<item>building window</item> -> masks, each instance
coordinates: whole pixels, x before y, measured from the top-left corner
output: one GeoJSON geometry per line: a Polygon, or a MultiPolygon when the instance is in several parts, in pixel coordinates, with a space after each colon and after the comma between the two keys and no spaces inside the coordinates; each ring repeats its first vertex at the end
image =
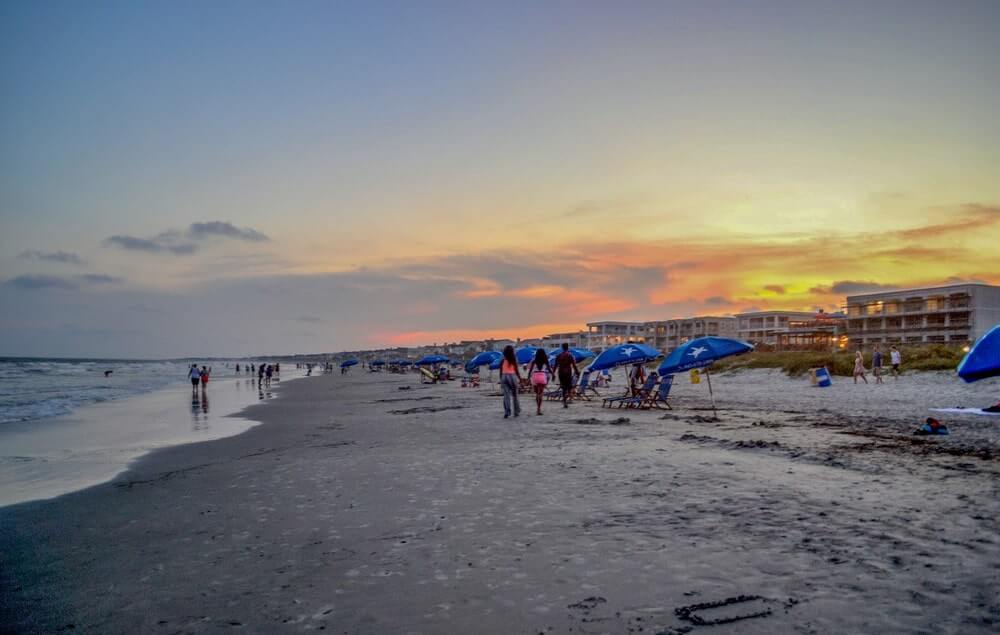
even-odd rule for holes
{"type": "Polygon", "coordinates": [[[942,298],[929,298],[926,302],[926,309],[929,311],[936,311],[940,310],[944,308],[944,302],[942,298]]]}
{"type": "Polygon", "coordinates": [[[848,316],[861,316],[861,305],[848,305],[848,316]]]}
{"type": "Polygon", "coordinates": [[[899,312],[900,306],[898,302],[889,302],[884,305],[885,312],[888,314],[894,314],[899,312]]]}

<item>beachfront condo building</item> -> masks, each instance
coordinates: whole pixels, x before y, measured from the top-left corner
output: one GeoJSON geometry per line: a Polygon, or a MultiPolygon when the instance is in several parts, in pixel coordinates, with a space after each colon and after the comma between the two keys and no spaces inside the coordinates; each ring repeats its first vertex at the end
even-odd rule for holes
{"type": "Polygon", "coordinates": [[[557,333],[549,334],[542,338],[542,346],[547,349],[559,347],[565,342],[571,347],[587,348],[588,342],[588,333],[585,331],[575,331],[573,332],[557,333]]]}
{"type": "Polygon", "coordinates": [[[883,344],[969,343],[976,340],[995,325],[1000,324],[1000,287],[986,284],[970,283],[927,288],[908,289],[848,296],[846,300],[847,324],[846,330],[851,348],[878,343],[883,344]]]}
{"type": "Polygon", "coordinates": [[[737,321],[736,317],[716,316],[697,316],[693,317],[645,322],[646,332],[646,343],[663,352],[668,352],[674,348],[694,338],[707,336],[736,337],[737,333],[737,321]]]}
{"type": "Polygon", "coordinates": [[[832,348],[837,345],[843,323],[844,314],[836,313],[771,310],[736,314],[737,323],[737,338],[759,346],[772,347],[778,350],[822,349],[832,348]]]}
{"type": "Polygon", "coordinates": [[[609,347],[619,344],[631,342],[644,343],[647,338],[647,328],[645,322],[606,321],[587,323],[586,342],[586,348],[598,353],[609,347]]]}

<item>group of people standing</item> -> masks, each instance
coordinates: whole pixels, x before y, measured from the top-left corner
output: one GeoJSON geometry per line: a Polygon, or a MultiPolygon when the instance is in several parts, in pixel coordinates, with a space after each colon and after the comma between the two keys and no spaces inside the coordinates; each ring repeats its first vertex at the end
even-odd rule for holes
{"type": "MultiPolygon", "coordinates": [[[[883,355],[878,344],[875,344],[872,356],[872,373],[875,379],[875,384],[883,384],[883,368],[884,360],[883,355]]],[[[854,383],[857,384],[859,378],[863,380],[865,384],[869,383],[867,379],[864,355],[860,349],[856,352],[854,369],[853,373],[854,383]]],[[[890,347],[889,356],[889,362],[891,366],[890,372],[897,381],[900,374],[901,358],[901,354],[895,345],[890,347]]]]}
{"type": "MultiPolygon", "coordinates": [[[[568,403],[572,394],[574,383],[579,374],[575,358],[569,351],[569,344],[563,343],[561,352],[551,360],[543,349],[538,349],[527,369],[527,377],[535,396],[537,415],[541,415],[544,392],[551,376],[557,378],[561,392],[563,407],[568,409],[568,403]]],[[[504,418],[517,417],[521,414],[518,392],[523,379],[513,346],[509,345],[504,348],[500,371],[500,380],[503,396],[504,418]]]]}
{"type": "MultiPolygon", "coordinates": [[[[270,386],[272,377],[277,377],[280,373],[280,363],[269,364],[259,363],[261,364],[247,363],[242,366],[244,373],[252,377],[256,374],[258,381],[258,385],[270,386]]],[[[235,371],[238,376],[241,371],[241,365],[236,363],[235,371]]]]}

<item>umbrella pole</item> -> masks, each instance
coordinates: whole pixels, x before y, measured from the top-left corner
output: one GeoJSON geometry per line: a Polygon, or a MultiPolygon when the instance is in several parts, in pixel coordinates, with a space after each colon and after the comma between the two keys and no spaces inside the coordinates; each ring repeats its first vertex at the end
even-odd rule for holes
{"type": "Polygon", "coordinates": [[[714,395],[710,378],[710,373],[706,367],[705,369],[705,373],[708,384],[713,410],[713,415],[717,420],[717,411],[716,404],[714,399],[714,395]]]}

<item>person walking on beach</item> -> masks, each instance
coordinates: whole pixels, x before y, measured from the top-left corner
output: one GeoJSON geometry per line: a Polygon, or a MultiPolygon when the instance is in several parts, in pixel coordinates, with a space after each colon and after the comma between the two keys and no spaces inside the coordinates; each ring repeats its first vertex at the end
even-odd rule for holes
{"type": "Polygon", "coordinates": [[[856,353],[854,370],[853,374],[854,382],[856,385],[859,376],[863,379],[865,384],[869,384],[868,383],[865,373],[864,359],[862,353],[859,349],[856,353]]]}
{"type": "Polygon", "coordinates": [[[879,345],[876,344],[874,348],[872,369],[876,384],[883,384],[882,375],[882,354],[879,348],[879,345]]]}
{"type": "Polygon", "coordinates": [[[200,372],[200,380],[203,392],[206,389],[210,374],[210,369],[203,365],[200,372]]]}
{"type": "Polygon", "coordinates": [[[521,378],[520,371],[513,345],[507,345],[503,351],[503,359],[501,363],[501,386],[503,394],[504,419],[511,417],[511,400],[513,400],[513,413],[514,417],[518,417],[521,410],[518,397],[518,389],[521,378]]]}
{"type": "Polygon", "coordinates": [[[568,343],[562,343],[562,352],[557,355],[555,359],[555,364],[557,376],[562,394],[563,407],[568,409],[568,401],[572,392],[575,379],[579,374],[574,357],[569,351],[569,347],[568,343]]]}
{"type": "Polygon", "coordinates": [[[534,359],[530,365],[528,371],[531,385],[535,394],[536,408],[537,406],[536,415],[542,415],[541,407],[545,389],[548,383],[548,378],[552,371],[547,354],[544,349],[540,348],[536,352],[534,359]]]}
{"type": "Polygon", "coordinates": [[[189,370],[189,376],[192,386],[192,390],[195,394],[199,385],[201,376],[197,364],[192,364],[189,370]]]}
{"type": "Polygon", "coordinates": [[[273,374],[273,365],[268,364],[265,369],[265,385],[270,387],[273,374]]]}
{"type": "Polygon", "coordinates": [[[257,369],[258,387],[262,386],[263,382],[264,375],[265,369],[263,364],[258,364],[257,369]]]}
{"type": "Polygon", "coordinates": [[[894,377],[897,382],[900,374],[901,355],[897,347],[893,345],[890,350],[890,355],[891,371],[894,377]]]}

